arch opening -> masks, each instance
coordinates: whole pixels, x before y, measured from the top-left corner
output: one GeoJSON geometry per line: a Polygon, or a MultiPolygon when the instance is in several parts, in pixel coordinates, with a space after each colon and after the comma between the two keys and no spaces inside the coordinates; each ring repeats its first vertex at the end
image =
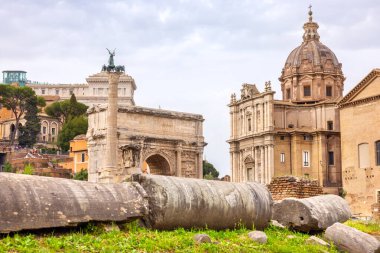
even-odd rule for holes
{"type": "Polygon", "coordinates": [[[162,156],[158,154],[155,154],[150,156],[144,161],[143,170],[150,174],[163,175],[170,175],[170,166],[168,161],[162,156]]]}

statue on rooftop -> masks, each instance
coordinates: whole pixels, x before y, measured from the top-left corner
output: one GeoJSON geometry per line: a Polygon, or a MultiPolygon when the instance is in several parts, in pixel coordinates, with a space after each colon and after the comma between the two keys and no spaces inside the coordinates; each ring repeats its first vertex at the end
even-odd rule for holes
{"type": "Polygon", "coordinates": [[[115,50],[117,49],[112,50],[114,51],[112,52],[107,48],[106,48],[109,53],[109,57],[108,64],[109,67],[114,67],[115,65],[114,66],[114,61],[113,57],[115,56],[115,50]]]}
{"type": "Polygon", "coordinates": [[[115,49],[112,51],[107,48],[106,48],[109,54],[108,65],[105,65],[105,63],[102,67],[102,71],[113,72],[117,72],[124,73],[125,71],[125,67],[122,65],[115,66],[114,60],[115,52],[116,49],[115,49]]]}

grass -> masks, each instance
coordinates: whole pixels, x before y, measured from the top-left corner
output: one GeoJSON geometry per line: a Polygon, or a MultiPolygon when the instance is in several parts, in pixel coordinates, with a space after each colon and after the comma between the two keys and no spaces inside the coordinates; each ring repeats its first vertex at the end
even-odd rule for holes
{"type": "Polygon", "coordinates": [[[344,223],[344,224],[355,228],[366,233],[372,234],[375,235],[380,235],[380,223],[370,222],[360,221],[354,220],[350,220],[344,223]]]}
{"type": "MultiPolygon", "coordinates": [[[[149,230],[139,227],[136,223],[127,224],[119,231],[115,231],[105,232],[101,226],[97,226],[91,223],[84,227],[68,231],[57,230],[55,231],[35,233],[34,234],[26,233],[15,234],[3,236],[0,240],[0,252],[285,252],[305,252],[309,253],[318,252],[338,252],[334,246],[330,248],[319,246],[306,244],[305,242],[311,235],[295,232],[271,226],[264,231],[268,237],[268,243],[263,246],[250,240],[247,235],[250,230],[243,228],[232,230],[214,231],[216,230],[191,230],[179,229],[172,231],[165,231],[149,230]],[[208,244],[196,244],[193,240],[193,236],[198,233],[205,233],[209,235],[214,243],[208,244]],[[294,238],[287,238],[290,234],[294,238]]],[[[380,231],[378,224],[370,227],[359,222],[350,221],[346,224],[352,226],[364,231],[368,229],[373,232],[380,231]]],[[[322,238],[322,234],[317,236],[322,238]]]]}

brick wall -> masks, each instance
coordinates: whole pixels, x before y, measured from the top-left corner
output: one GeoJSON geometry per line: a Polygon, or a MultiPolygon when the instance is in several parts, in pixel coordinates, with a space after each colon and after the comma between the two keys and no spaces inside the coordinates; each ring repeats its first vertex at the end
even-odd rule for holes
{"type": "Polygon", "coordinates": [[[271,193],[274,200],[279,200],[290,197],[301,198],[305,198],[324,194],[323,193],[323,189],[318,184],[317,180],[307,179],[303,178],[299,178],[292,176],[285,176],[283,177],[279,177],[273,178],[271,182],[268,186],[268,188],[271,193]]]}

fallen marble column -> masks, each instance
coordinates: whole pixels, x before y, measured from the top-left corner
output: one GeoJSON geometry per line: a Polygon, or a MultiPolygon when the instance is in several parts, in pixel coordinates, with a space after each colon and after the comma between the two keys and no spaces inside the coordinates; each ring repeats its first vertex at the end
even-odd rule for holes
{"type": "Polygon", "coordinates": [[[271,218],[272,204],[272,198],[270,193],[266,187],[258,183],[234,183],[219,181],[172,177],[152,175],[143,175],[139,174],[132,177],[132,181],[138,181],[147,193],[149,201],[149,214],[142,219],[146,226],[157,229],[194,228],[227,229],[242,226],[249,228],[263,229],[267,227],[271,218]]]}
{"type": "Polygon", "coordinates": [[[14,231],[55,227],[70,226],[74,226],[80,223],[91,221],[110,221],[121,222],[130,221],[142,217],[148,213],[148,204],[145,193],[141,186],[137,183],[104,184],[87,182],[67,179],[46,177],[7,173],[0,173],[0,233],[6,233],[14,231]]]}
{"type": "Polygon", "coordinates": [[[356,229],[345,225],[340,223],[336,223],[326,229],[324,237],[328,240],[332,241],[337,248],[342,251],[353,253],[380,253],[380,242],[374,237],[366,233],[360,231],[356,229]]]}
{"type": "Polygon", "coordinates": [[[287,198],[275,203],[273,209],[272,219],[277,221],[283,225],[302,232],[317,231],[323,230],[330,226],[336,222],[344,222],[352,216],[347,202],[342,198],[336,195],[321,195],[313,197],[301,199],[293,198],[287,198]]]}

